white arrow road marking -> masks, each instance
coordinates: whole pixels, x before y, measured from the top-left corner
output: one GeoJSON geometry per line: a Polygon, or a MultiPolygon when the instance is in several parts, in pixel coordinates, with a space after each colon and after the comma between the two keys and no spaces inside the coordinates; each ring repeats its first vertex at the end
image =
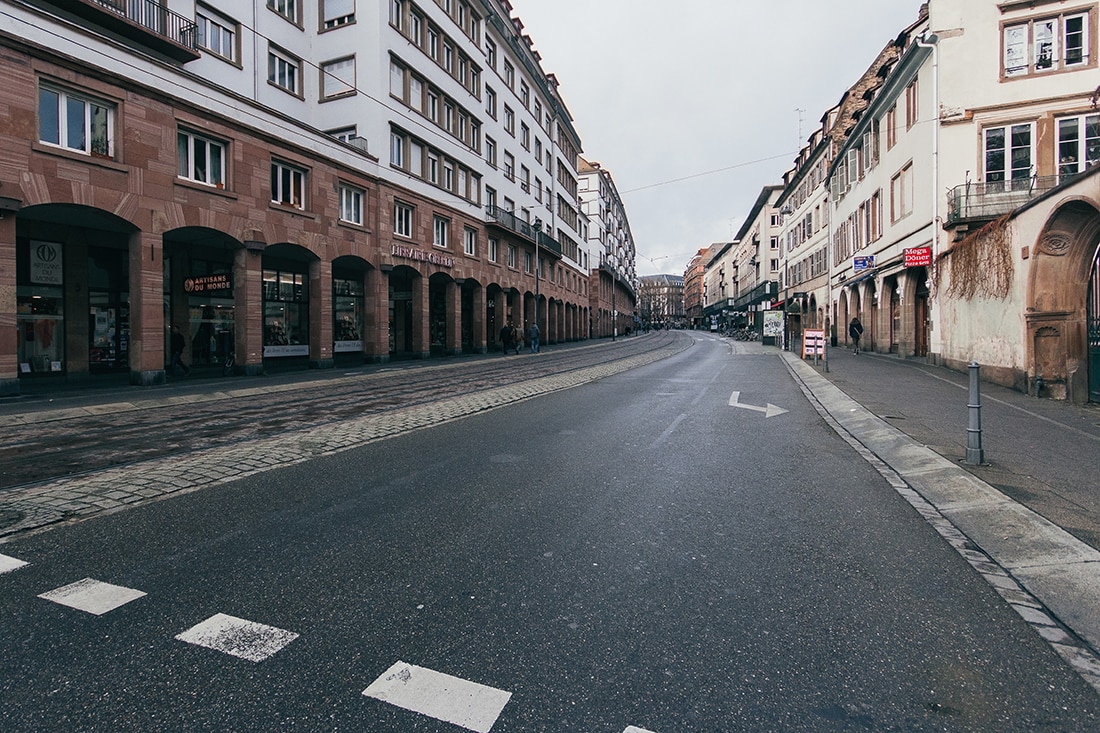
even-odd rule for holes
{"type": "Polygon", "coordinates": [[[733,391],[729,401],[729,406],[741,408],[764,413],[766,418],[783,414],[789,411],[769,403],[764,407],[740,403],[739,400],[740,391],[733,391]]]}

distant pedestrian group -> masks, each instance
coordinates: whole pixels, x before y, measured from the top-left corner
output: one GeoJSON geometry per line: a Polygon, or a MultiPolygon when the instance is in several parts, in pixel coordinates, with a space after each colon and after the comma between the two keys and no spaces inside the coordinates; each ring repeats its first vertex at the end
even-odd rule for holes
{"type": "Polygon", "coordinates": [[[502,326],[500,333],[500,339],[502,346],[502,353],[506,355],[513,349],[515,354],[519,354],[519,351],[522,344],[522,335],[517,333],[513,323],[509,321],[502,326]]]}

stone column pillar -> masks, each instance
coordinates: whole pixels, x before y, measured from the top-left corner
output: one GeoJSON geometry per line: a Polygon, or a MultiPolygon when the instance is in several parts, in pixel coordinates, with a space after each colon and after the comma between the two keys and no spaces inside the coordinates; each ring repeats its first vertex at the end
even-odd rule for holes
{"type": "Polygon", "coordinates": [[[471,332],[471,346],[474,353],[482,354],[487,353],[488,334],[486,328],[487,319],[486,314],[487,303],[485,289],[479,285],[474,288],[472,293],[471,332]]]}
{"type": "Polygon", "coordinates": [[[314,260],[309,265],[310,356],[309,362],[310,368],[330,368],[334,367],[333,346],[333,315],[331,262],[324,260],[314,260]]]}
{"type": "Polygon", "coordinates": [[[410,306],[412,310],[413,352],[417,358],[426,359],[430,357],[429,288],[428,279],[422,275],[411,278],[411,289],[412,295],[410,306]]]}
{"type": "Polygon", "coordinates": [[[371,268],[364,275],[365,310],[364,315],[364,360],[368,363],[387,363],[390,357],[389,330],[389,276],[380,270],[371,268]]]}
{"type": "Polygon", "coordinates": [[[0,395],[20,394],[18,355],[17,311],[16,238],[16,227],[17,215],[7,211],[0,221],[0,395]]]}
{"type": "Polygon", "coordinates": [[[445,341],[445,354],[450,355],[458,355],[462,353],[461,333],[462,313],[461,288],[459,283],[453,280],[446,284],[445,295],[447,314],[447,327],[445,341]]]}
{"type": "Polygon", "coordinates": [[[145,386],[163,384],[166,379],[164,364],[164,346],[165,330],[164,317],[163,238],[160,233],[140,231],[130,236],[129,245],[129,343],[128,354],[131,384],[145,386]]]}
{"type": "Polygon", "coordinates": [[[264,324],[263,315],[262,242],[247,242],[246,247],[235,251],[233,269],[234,307],[235,372],[251,376],[257,376],[263,373],[263,342],[264,324]]]}

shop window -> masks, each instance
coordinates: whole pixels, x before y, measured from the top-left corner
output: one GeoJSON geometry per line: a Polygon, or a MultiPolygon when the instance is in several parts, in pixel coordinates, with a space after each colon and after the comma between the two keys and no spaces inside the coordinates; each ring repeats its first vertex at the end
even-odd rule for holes
{"type": "Polygon", "coordinates": [[[17,356],[20,374],[25,376],[63,372],[65,356],[65,335],[63,273],[63,248],[60,243],[21,240],[17,248],[16,322],[17,338],[17,356]]]}
{"type": "Polygon", "coordinates": [[[353,279],[333,278],[334,346],[334,353],[361,353],[363,349],[364,311],[365,294],[362,276],[353,279]]]}
{"type": "Polygon", "coordinates": [[[112,157],[114,153],[114,140],[113,131],[115,112],[114,106],[73,92],[42,86],[39,91],[39,138],[41,142],[101,157],[112,157]]]}
{"type": "Polygon", "coordinates": [[[264,357],[309,356],[309,313],[307,276],[299,272],[265,269],[263,273],[264,287],[264,357]]]}

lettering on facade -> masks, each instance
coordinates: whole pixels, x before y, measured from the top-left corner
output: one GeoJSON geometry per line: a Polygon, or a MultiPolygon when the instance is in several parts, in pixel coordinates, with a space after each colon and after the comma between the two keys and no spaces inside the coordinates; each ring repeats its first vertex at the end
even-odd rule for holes
{"type": "Polygon", "coordinates": [[[904,267],[919,267],[931,265],[931,247],[921,247],[919,248],[906,248],[904,251],[904,267]]]}
{"type": "Polygon", "coordinates": [[[875,265],[875,260],[873,255],[868,255],[866,256],[857,256],[853,258],[853,271],[857,273],[873,269],[875,265]]]}
{"type": "Polygon", "coordinates": [[[426,251],[405,245],[394,243],[391,252],[392,256],[411,260],[427,262],[431,264],[447,267],[454,267],[455,263],[455,257],[448,255],[426,251]]]}
{"type": "Polygon", "coordinates": [[[61,245],[57,243],[38,241],[31,241],[30,246],[30,279],[32,283],[50,285],[63,285],[63,262],[61,245]]]}
{"type": "Polygon", "coordinates": [[[232,279],[230,273],[211,274],[210,275],[186,278],[184,281],[184,291],[191,294],[211,293],[209,292],[232,290],[232,279]]]}

